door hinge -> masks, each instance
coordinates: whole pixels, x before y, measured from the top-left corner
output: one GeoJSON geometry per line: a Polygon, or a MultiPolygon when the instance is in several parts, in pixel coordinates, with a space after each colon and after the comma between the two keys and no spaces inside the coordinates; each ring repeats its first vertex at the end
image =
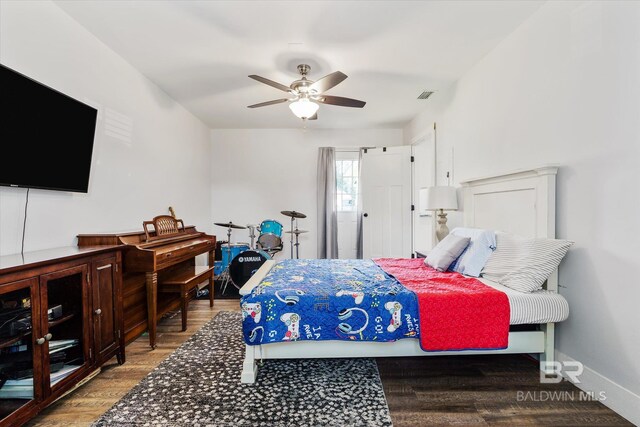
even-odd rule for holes
{"type": "Polygon", "coordinates": [[[89,359],[92,359],[92,348],[89,348],[89,359]]]}
{"type": "Polygon", "coordinates": [[[414,161],[415,163],[415,158],[412,154],[411,159],[412,164],[414,161]]]}
{"type": "Polygon", "coordinates": [[[119,267],[117,263],[115,265],[115,272],[118,272],[119,271],[119,267]]]}
{"type": "Polygon", "coordinates": [[[386,152],[387,151],[387,147],[383,147],[383,152],[386,152]]]}
{"type": "Polygon", "coordinates": [[[411,211],[415,211],[415,205],[412,204],[411,207],[411,211]]]}
{"type": "Polygon", "coordinates": [[[119,340],[121,337],[121,333],[119,329],[117,331],[117,336],[119,340]]]}
{"type": "Polygon", "coordinates": [[[91,283],[90,278],[90,274],[88,271],[86,274],[86,279],[88,284],[90,284],[91,283]]]}
{"type": "Polygon", "coordinates": [[[365,148],[363,151],[364,154],[367,154],[368,150],[368,149],[365,148]]]}

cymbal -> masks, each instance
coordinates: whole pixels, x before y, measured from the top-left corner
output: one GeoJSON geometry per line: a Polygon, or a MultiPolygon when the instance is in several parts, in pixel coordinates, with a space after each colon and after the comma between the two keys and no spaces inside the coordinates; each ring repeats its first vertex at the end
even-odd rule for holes
{"type": "MultiPolygon", "coordinates": [[[[295,234],[299,234],[309,232],[306,230],[301,230],[295,229],[297,230],[293,230],[294,235],[295,234]]],[[[292,231],[285,231],[285,233],[292,233],[292,231]]]]}
{"type": "Polygon", "coordinates": [[[222,226],[228,228],[242,229],[246,229],[247,227],[240,225],[234,224],[231,222],[227,223],[214,223],[214,225],[222,226]]]}
{"type": "Polygon", "coordinates": [[[291,217],[298,218],[306,218],[306,215],[302,213],[294,211],[281,211],[281,214],[291,217]]]}

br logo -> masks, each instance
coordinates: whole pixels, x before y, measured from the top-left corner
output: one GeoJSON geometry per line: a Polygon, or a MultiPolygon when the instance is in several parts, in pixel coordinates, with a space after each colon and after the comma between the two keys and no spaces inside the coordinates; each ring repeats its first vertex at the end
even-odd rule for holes
{"type": "Polygon", "coordinates": [[[578,385],[581,381],[577,378],[584,372],[584,367],[582,363],[577,361],[566,361],[562,362],[556,361],[550,361],[546,362],[543,362],[540,373],[540,383],[558,383],[562,381],[563,377],[565,377],[571,382],[578,385]]]}

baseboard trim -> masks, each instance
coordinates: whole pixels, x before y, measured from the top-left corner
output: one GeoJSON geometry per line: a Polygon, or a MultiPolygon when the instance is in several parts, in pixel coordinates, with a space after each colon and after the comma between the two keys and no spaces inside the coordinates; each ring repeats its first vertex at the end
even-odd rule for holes
{"type": "MultiPolygon", "coordinates": [[[[593,392],[596,396],[601,392],[606,393],[606,399],[600,401],[605,405],[635,425],[640,425],[640,396],[611,380],[585,365],[583,372],[580,376],[580,383],[573,385],[586,392],[593,392]]],[[[557,362],[576,362],[576,360],[556,350],[555,355],[557,362]]]]}

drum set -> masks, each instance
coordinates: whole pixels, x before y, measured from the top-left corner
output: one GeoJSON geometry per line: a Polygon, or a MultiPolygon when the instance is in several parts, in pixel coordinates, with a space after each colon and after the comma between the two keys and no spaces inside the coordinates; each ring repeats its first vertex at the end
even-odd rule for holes
{"type": "MultiPolygon", "coordinates": [[[[247,224],[246,226],[235,224],[231,221],[226,223],[214,223],[215,225],[227,228],[227,242],[220,245],[221,261],[215,261],[214,272],[222,283],[221,293],[224,294],[229,283],[233,284],[237,289],[241,288],[266,260],[272,259],[275,254],[283,250],[283,243],[282,239],[283,225],[278,221],[271,219],[267,219],[258,224],[247,224]],[[250,243],[232,243],[231,236],[234,229],[249,229],[250,243]],[[256,231],[260,232],[257,236],[256,231]]],[[[291,217],[291,230],[284,232],[290,234],[291,258],[293,258],[294,248],[297,259],[299,255],[299,246],[298,235],[308,231],[298,229],[297,222],[298,218],[306,218],[306,215],[295,211],[281,211],[282,214],[291,217]]]]}

